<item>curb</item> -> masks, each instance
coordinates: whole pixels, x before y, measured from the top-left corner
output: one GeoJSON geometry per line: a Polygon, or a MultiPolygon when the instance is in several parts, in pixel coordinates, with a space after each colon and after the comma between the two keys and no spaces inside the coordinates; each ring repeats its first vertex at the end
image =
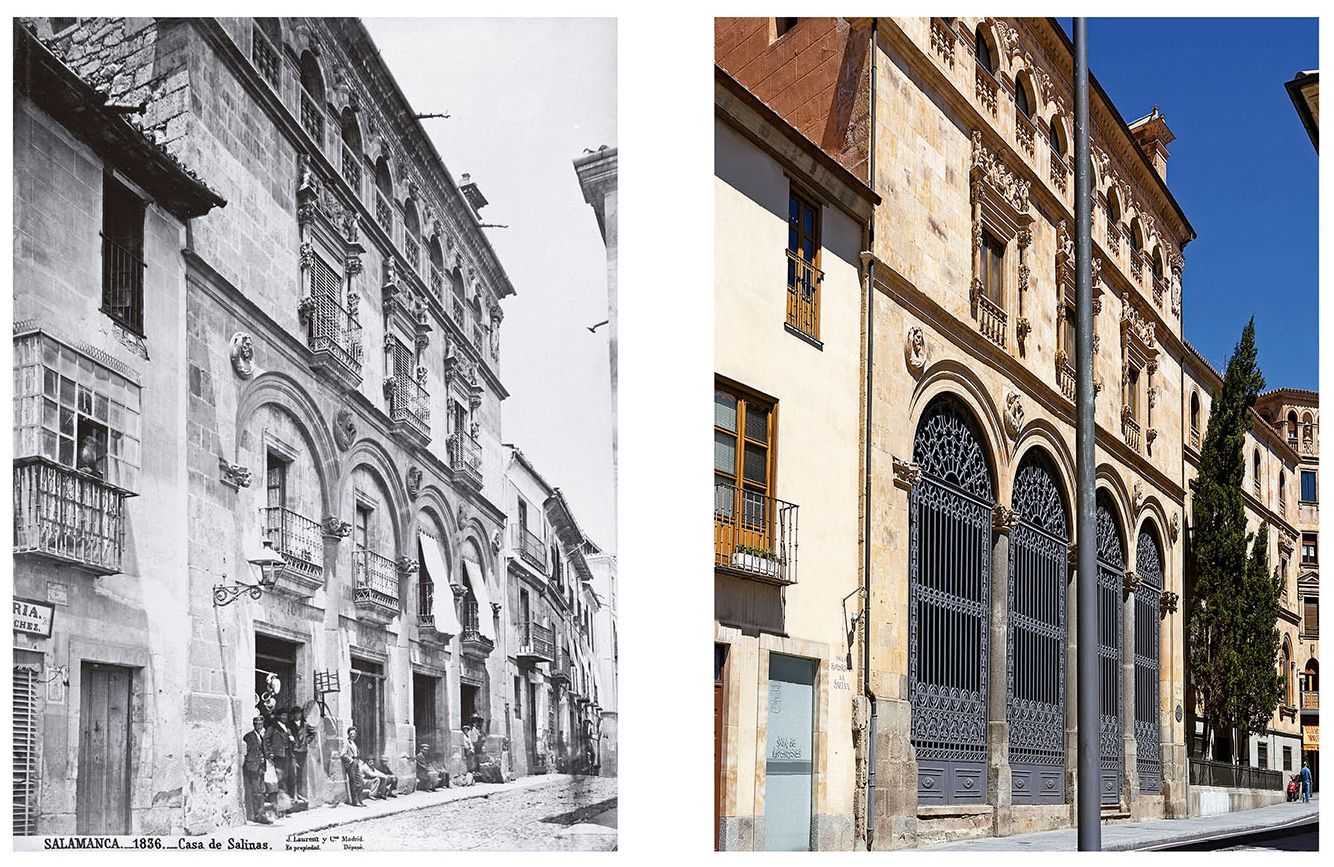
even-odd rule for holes
{"type": "Polygon", "coordinates": [[[1187,835],[1156,841],[1152,843],[1119,847],[1107,851],[1160,851],[1193,844],[1268,833],[1276,833],[1310,824],[1319,824],[1319,812],[1314,814],[1306,815],[1275,824],[1262,824],[1250,826],[1239,826],[1187,835]]]}

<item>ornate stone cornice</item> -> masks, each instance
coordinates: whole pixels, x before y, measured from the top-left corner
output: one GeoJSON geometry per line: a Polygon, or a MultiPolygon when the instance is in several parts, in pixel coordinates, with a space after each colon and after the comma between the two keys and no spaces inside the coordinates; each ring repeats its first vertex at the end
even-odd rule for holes
{"type": "Polygon", "coordinates": [[[972,138],[972,171],[977,178],[983,181],[1001,196],[1003,200],[1019,213],[1026,214],[1029,208],[1029,195],[1031,182],[1020,178],[983,144],[981,131],[974,131],[972,138]]]}

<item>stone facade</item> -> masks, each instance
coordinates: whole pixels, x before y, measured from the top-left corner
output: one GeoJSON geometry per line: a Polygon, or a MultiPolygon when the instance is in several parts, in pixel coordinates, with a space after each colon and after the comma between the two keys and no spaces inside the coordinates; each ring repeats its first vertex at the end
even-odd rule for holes
{"type": "MultiPolygon", "coordinates": [[[[258,704],[303,708],[318,730],[303,783],[313,805],[346,798],[338,751],[355,721],[362,751],[383,755],[409,790],[419,742],[463,784],[469,781],[462,726],[475,713],[486,731],[482,772],[502,780],[522,771],[510,736],[514,638],[505,547],[508,449],[501,447],[500,302],[515,292],[480,226],[478,186],[446,170],[360,22],[354,19],[106,19],[27,19],[21,41],[65,89],[16,87],[16,358],[71,358],[93,380],[117,389],[108,466],[138,476],[109,493],[123,505],[123,555],[114,563],[73,568],[47,551],[16,547],[16,593],[33,600],[59,599],[52,637],[15,636],[34,700],[32,832],[200,833],[244,822],[240,741],[258,704]],[[103,179],[115,176],[144,202],[142,334],[127,331],[104,311],[103,179]],[[86,677],[111,678],[113,715],[125,714],[130,754],[120,755],[129,789],[125,822],[76,802],[79,758],[94,755],[78,715],[86,677]],[[271,587],[259,563],[277,557],[271,587]],[[72,93],[94,107],[75,114],[72,93]],[[128,707],[115,694],[128,676],[128,707]]],[[[19,437],[17,455],[42,456],[42,369],[35,365],[32,438],[19,437]]],[[[26,531],[48,549],[58,541],[36,498],[26,531]]],[[[87,473],[74,473],[52,430],[48,463],[89,485],[87,473]]],[[[566,576],[583,613],[593,606],[585,574],[566,576]]],[[[593,665],[578,670],[578,694],[592,696],[593,665]]],[[[591,658],[587,620],[578,637],[582,662],[591,658]]],[[[580,707],[563,697],[570,733],[580,707]]],[[[87,423],[104,419],[100,402],[87,423]]]]}
{"type": "MultiPolygon", "coordinates": [[[[870,596],[856,610],[873,628],[856,634],[852,669],[870,672],[855,688],[872,703],[855,726],[858,790],[857,841],[877,849],[1066,826],[1075,821],[1075,596],[1073,569],[1058,558],[1066,589],[1043,603],[1063,611],[1064,693],[1052,703],[1058,761],[1047,784],[1058,796],[1031,794],[1017,742],[1016,632],[1030,615],[1016,613],[1011,561],[1037,549],[1017,547],[1016,527],[1026,526],[1020,476],[1034,461],[1046,467],[1064,540],[1074,551],[1074,299],[1071,42],[1049,19],[952,18],[800,19],[720,19],[715,26],[716,63],[878,194],[860,278],[874,282],[873,305],[862,320],[872,351],[859,368],[869,427],[868,571],[859,575],[870,596]],[[952,602],[931,595],[930,550],[917,547],[941,497],[973,510],[960,478],[930,475],[953,459],[930,450],[964,435],[932,435],[945,406],[976,444],[969,482],[993,513],[971,555],[950,547],[954,558],[974,564],[981,597],[952,602]],[[915,618],[952,604],[982,625],[970,652],[922,644],[915,618]],[[977,685],[956,686],[947,711],[929,702],[936,685],[919,667],[930,653],[949,659],[977,685]],[[975,721],[986,733],[966,735],[961,746],[921,753],[932,733],[975,721]]],[[[1189,518],[1189,489],[1199,445],[1188,427],[1191,395],[1217,386],[1181,332],[1183,251],[1195,233],[1165,183],[1171,130],[1157,110],[1128,124],[1096,83],[1091,94],[1093,302],[1097,494],[1109,544],[1119,549],[1108,600],[1117,599],[1107,683],[1120,692],[1114,730],[1102,731],[1103,753],[1116,756],[1101,782],[1106,821],[1186,816],[1188,691],[1184,678],[1184,538],[1189,518]]],[[[1273,563],[1296,525],[1278,509],[1278,478],[1293,492],[1299,455],[1257,418],[1247,449],[1259,453],[1261,488],[1247,492],[1251,522],[1270,521],[1273,563]]],[[[719,204],[719,249],[747,265],[752,237],[725,218],[719,204]]],[[[728,334],[719,316],[720,358],[728,334]]]]}

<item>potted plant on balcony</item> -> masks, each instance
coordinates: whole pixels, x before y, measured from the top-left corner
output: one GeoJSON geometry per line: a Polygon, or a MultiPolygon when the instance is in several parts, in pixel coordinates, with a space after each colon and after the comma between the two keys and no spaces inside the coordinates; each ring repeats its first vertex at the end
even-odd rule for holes
{"type": "Polygon", "coordinates": [[[782,561],[780,555],[775,550],[764,547],[745,545],[737,545],[734,549],[732,557],[732,565],[736,568],[776,578],[780,577],[782,572],[782,561]]]}

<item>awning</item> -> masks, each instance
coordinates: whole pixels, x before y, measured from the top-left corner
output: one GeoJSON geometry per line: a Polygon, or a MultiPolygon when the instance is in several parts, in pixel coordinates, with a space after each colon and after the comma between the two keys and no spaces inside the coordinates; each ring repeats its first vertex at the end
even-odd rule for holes
{"type": "Polygon", "coordinates": [[[479,633],[494,642],[496,637],[493,622],[494,617],[486,584],[483,578],[481,566],[475,560],[464,558],[463,563],[468,580],[478,604],[479,633]]]}
{"type": "Polygon", "coordinates": [[[458,618],[448,574],[437,540],[427,533],[418,533],[422,564],[434,587],[433,608],[437,632],[452,635],[458,635],[463,631],[458,618]]]}

